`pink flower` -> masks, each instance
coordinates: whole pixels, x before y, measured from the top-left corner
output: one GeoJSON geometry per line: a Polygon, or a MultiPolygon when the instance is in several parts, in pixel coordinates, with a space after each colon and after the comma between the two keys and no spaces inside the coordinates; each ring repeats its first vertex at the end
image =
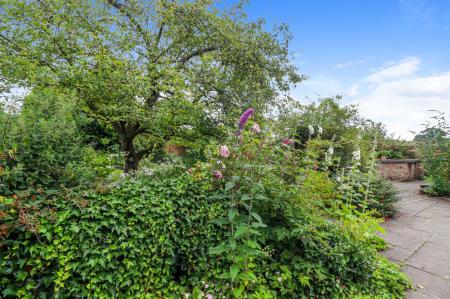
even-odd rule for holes
{"type": "Polygon", "coordinates": [[[287,138],[284,138],[282,141],[283,144],[286,145],[290,145],[294,142],[293,141],[287,138]]]}
{"type": "Polygon", "coordinates": [[[253,131],[255,133],[260,133],[261,131],[261,130],[258,124],[256,123],[251,127],[251,131],[253,131]]]}
{"type": "Polygon", "coordinates": [[[251,117],[254,112],[254,110],[253,108],[249,108],[242,114],[239,120],[239,129],[242,129],[245,125],[250,117],[251,117]]]}
{"type": "Polygon", "coordinates": [[[230,152],[227,146],[226,145],[222,145],[220,148],[219,153],[220,156],[224,158],[228,158],[230,156],[230,152]]]}
{"type": "Polygon", "coordinates": [[[223,179],[223,176],[221,172],[216,170],[216,171],[213,172],[213,177],[219,180],[223,179]]]}
{"type": "Polygon", "coordinates": [[[213,295],[212,294],[208,294],[204,297],[206,297],[206,299],[213,299],[213,295]]]}

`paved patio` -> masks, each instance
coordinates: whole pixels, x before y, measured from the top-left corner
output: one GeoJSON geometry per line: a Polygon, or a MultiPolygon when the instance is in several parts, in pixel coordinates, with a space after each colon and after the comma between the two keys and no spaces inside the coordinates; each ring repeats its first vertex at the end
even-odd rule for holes
{"type": "Polygon", "coordinates": [[[390,244],[389,249],[385,251],[385,255],[390,259],[402,265],[402,270],[410,276],[414,283],[414,289],[408,292],[406,298],[431,298],[450,299],[450,199],[434,198],[418,194],[418,190],[421,182],[394,183],[400,191],[403,199],[398,204],[398,212],[395,218],[384,223],[383,226],[386,230],[385,240],[390,244]]]}

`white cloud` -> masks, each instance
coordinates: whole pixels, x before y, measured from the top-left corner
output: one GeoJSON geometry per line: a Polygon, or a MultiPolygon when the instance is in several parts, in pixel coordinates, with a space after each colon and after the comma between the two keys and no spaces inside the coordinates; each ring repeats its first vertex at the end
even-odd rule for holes
{"type": "Polygon", "coordinates": [[[425,75],[420,72],[422,61],[419,57],[412,56],[396,61],[388,61],[378,68],[370,69],[367,74],[359,79],[347,83],[341,78],[321,75],[311,78],[298,86],[293,92],[292,96],[303,102],[307,100],[316,100],[317,98],[342,94],[347,103],[358,103],[362,114],[365,117],[385,124],[389,133],[393,133],[397,137],[411,139],[415,136],[411,131],[418,132],[424,129],[422,125],[434,114],[428,110],[436,110],[450,115],[450,70],[430,75],[425,75]]]}
{"type": "Polygon", "coordinates": [[[381,69],[373,73],[366,77],[366,80],[370,82],[381,82],[385,80],[394,79],[399,77],[403,77],[411,75],[418,71],[421,60],[417,57],[409,57],[402,60],[398,63],[381,69]]]}
{"type": "Polygon", "coordinates": [[[418,132],[423,129],[422,125],[432,114],[428,110],[437,110],[450,115],[450,72],[443,72],[439,74],[428,76],[420,76],[416,74],[421,61],[418,57],[411,57],[402,60],[392,66],[380,70],[371,74],[366,78],[365,82],[367,90],[366,96],[362,97],[355,102],[359,103],[361,111],[365,116],[374,120],[383,122],[389,131],[400,137],[408,139],[412,139],[415,135],[409,131],[418,132]]]}

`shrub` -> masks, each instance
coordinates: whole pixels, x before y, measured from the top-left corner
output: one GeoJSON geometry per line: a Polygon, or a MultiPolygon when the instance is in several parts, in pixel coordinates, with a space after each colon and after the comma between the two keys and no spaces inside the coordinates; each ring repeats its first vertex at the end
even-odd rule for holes
{"type": "Polygon", "coordinates": [[[199,299],[210,293],[214,298],[332,298],[380,295],[387,297],[401,297],[409,283],[399,269],[379,255],[378,222],[367,213],[360,213],[354,210],[352,205],[334,205],[335,187],[327,174],[314,171],[289,171],[299,164],[292,143],[256,129],[251,133],[242,126],[240,133],[226,141],[234,147],[221,146],[213,147],[210,154],[211,163],[198,163],[189,171],[174,161],[157,166],[149,164],[152,168],[120,179],[111,185],[99,186],[94,190],[49,194],[42,190],[31,191],[26,196],[1,198],[2,240],[0,247],[0,290],[3,297],[41,298],[58,297],[62,298],[83,297],[178,298],[188,295],[199,299]]]}
{"type": "MultiPolygon", "coordinates": [[[[343,194],[344,201],[351,200],[348,202],[355,206],[360,210],[370,210],[375,212],[375,216],[384,218],[393,216],[396,211],[395,205],[400,199],[398,192],[391,182],[377,175],[373,175],[365,173],[358,173],[358,175],[354,176],[351,181],[347,181],[348,186],[351,190],[352,195],[349,199],[349,194],[343,194]]],[[[348,193],[349,191],[341,186],[341,192],[348,193]]],[[[346,185],[345,181],[342,185],[346,185]]]]}
{"type": "Polygon", "coordinates": [[[207,255],[209,245],[221,239],[221,233],[210,221],[223,212],[220,202],[212,203],[205,200],[211,191],[211,183],[195,181],[184,172],[161,179],[142,178],[138,180],[128,179],[119,186],[111,190],[90,191],[66,198],[57,197],[51,200],[41,199],[18,199],[7,205],[17,221],[11,224],[10,231],[1,245],[1,289],[3,296],[36,297],[78,297],[128,297],[143,298],[145,293],[160,298],[182,293],[183,286],[201,286],[201,280],[214,279],[216,261],[207,255]],[[39,222],[35,230],[26,229],[22,219],[25,214],[39,222]]]}
{"type": "Polygon", "coordinates": [[[430,184],[430,187],[425,190],[430,194],[437,196],[446,196],[450,195],[450,127],[446,119],[446,115],[442,113],[434,117],[436,124],[430,123],[426,125],[426,129],[414,138],[418,144],[421,157],[424,167],[426,179],[430,184]]]}

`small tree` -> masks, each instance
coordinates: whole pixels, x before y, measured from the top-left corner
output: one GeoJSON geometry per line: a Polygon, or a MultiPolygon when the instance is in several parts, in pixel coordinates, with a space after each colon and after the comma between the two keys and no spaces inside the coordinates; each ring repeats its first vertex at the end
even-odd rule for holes
{"type": "Polygon", "coordinates": [[[113,128],[118,134],[121,148],[125,155],[125,172],[137,169],[139,161],[155,147],[156,140],[167,140],[171,134],[182,133],[188,125],[198,128],[206,118],[217,123],[227,122],[229,116],[238,113],[236,108],[244,104],[258,107],[261,111],[278,99],[280,94],[287,92],[291,84],[301,81],[290,61],[288,47],[290,36],[285,25],[270,33],[263,31],[263,22],[246,23],[239,6],[225,11],[219,11],[213,1],[206,0],[188,1],[151,0],[104,0],[96,1],[74,0],[0,0],[0,75],[17,85],[29,87],[51,87],[79,99],[78,107],[105,125],[113,128]]]}

